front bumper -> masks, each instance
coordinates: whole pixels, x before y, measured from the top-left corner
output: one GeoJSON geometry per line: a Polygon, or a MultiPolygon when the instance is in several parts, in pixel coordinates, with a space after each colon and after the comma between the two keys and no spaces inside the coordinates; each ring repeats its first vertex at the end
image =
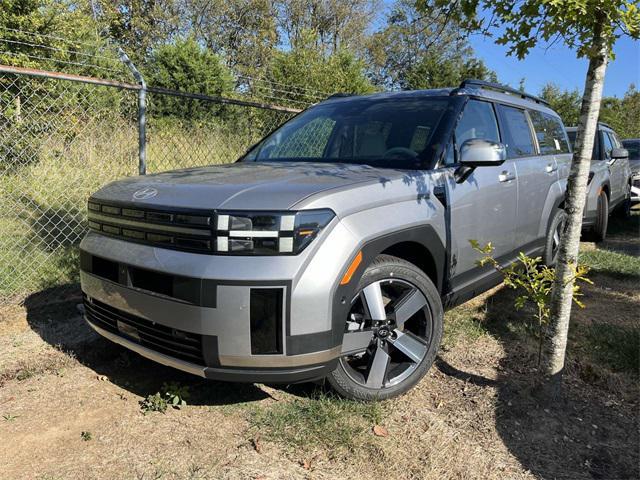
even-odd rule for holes
{"type": "Polygon", "coordinates": [[[207,378],[233,381],[290,383],[323,377],[334,368],[340,355],[344,321],[335,329],[334,308],[338,280],[357,245],[350,233],[337,223],[300,255],[292,257],[227,257],[180,252],[131,243],[90,232],[81,244],[81,284],[85,300],[86,321],[101,335],[157,362],[207,378]],[[252,301],[263,292],[267,292],[276,303],[260,305],[257,313],[252,301]],[[265,308],[277,304],[273,313],[265,308]],[[261,315],[272,319],[263,323],[261,315]]]}
{"type": "Polygon", "coordinates": [[[321,364],[311,365],[300,367],[278,368],[241,368],[219,367],[207,367],[173,357],[144,346],[139,343],[108,331],[94,324],[85,316],[86,321],[97,333],[111,341],[139,354],[144,357],[161,364],[202,377],[214,380],[245,382],[276,383],[293,383],[312,380],[324,377],[335,368],[338,359],[331,359],[321,364]]]}

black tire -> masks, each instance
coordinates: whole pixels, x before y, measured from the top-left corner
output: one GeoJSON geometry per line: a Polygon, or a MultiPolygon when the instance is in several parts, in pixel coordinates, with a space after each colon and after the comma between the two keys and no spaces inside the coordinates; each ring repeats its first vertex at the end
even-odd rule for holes
{"type": "Polygon", "coordinates": [[[617,218],[625,219],[629,219],[631,216],[631,200],[629,196],[616,208],[615,214],[617,218]]]}
{"type": "Polygon", "coordinates": [[[596,221],[593,228],[593,240],[596,242],[603,242],[606,238],[608,225],[609,211],[609,204],[608,197],[605,191],[601,190],[597,200],[597,204],[596,221]]]}
{"type": "Polygon", "coordinates": [[[366,347],[359,345],[359,350],[352,355],[346,355],[341,358],[336,368],[327,378],[329,384],[339,395],[351,399],[366,401],[385,400],[405,393],[421,380],[433,364],[441,341],[443,328],[443,309],[440,296],[433,282],[416,266],[399,258],[387,255],[380,255],[368,266],[357,287],[349,317],[345,322],[345,345],[347,345],[347,336],[355,334],[346,324],[358,324],[350,320],[356,318],[354,313],[360,301],[362,309],[361,330],[354,332],[366,338],[370,332],[372,337],[366,347]],[[381,316],[372,313],[375,309],[369,308],[368,293],[377,286],[383,315],[386,321],[377,322],[373,319],[381,316]],[[379,353],[385,354],[387,361],[382,374],[372,375],[381,379],[379,387],[370,387],[377,382],[369,382],[379,353]],[[363,327],[368,321],[372,325],[371,330],[363,327]],[[419,345],[413,352],[404,341],[413,347],[419,345]],[[395,291],[399,291],[397,299],[392,297],[395,291]],[[382,324],[376,328],[373,324],[382,324]]]}
{"type": "Polygon", "coordinates": [[[542,257],[544,265],[551,267],[555,266],[557,259],[560,235],[563,230],[566,223],[567,215],[565,211],[561,209],[556,209],[551,217],[546,238],[544,251],[542,257]]]}

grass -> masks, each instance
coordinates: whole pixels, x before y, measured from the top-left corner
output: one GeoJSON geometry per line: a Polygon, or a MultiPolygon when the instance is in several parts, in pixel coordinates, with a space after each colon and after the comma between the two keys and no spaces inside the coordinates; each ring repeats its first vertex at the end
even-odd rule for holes
{"type": "Polygon", "coordinates": [[[445,316],[445,326],[443,334],[443,346],[446,348],[453,346],[462,339],[469,341],[473,341],[489,333],[487,327],[484,321],[483,307],[478,307],[472,304],[464,304],[447,312],[445,316]]]}
{"type": "Polygon", "coordinates": [[[638,375],[640,366],[640,332],[639,328],[624,327],[602,323],[594,323],[585,329],[584,335],[586,352],[593,362],[604,365],[614,372],[625,372],[638,375]]]}
{"type": "Polygon", "coordinates": [[[323,393],[317,393],[307,398],[296,398],[290,401],[281,401],[265,407],[253,409],[249,415],[249,421],[254,431],[263,438],[277,442],[289,448],[306,452],[324,449],[346,455],[358,451],[372,441],[371,432],[373,427],[382,421],[385,405],[380,403],[365,403],[346,400],[335,396],[323,393]]]}
{"type": "Polygon", "coordinates": [[[638,257],[608,250],[591,250],[580,253],[580,262],[586,264],[592,272],[613,276],[619,278],[635,278],[640,279],[640,257],[638,257]]]}

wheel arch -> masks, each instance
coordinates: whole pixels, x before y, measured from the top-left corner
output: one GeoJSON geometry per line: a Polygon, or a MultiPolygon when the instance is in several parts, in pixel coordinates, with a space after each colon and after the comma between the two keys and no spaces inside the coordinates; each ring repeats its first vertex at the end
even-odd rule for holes
{"type": "Polygon", "coordinates": [[[424,245],[415,241],[402,241],[387,248],[380,253],[400,258],[416,266],[426,274],[438,288],[440,281],[440,273],[434,257],[431,251],[424,245]]]}

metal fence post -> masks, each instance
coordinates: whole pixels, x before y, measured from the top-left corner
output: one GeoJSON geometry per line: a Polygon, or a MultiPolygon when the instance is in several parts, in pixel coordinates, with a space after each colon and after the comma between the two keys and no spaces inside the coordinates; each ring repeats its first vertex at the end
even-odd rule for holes
{"type": "Polygon", "coordinates": [[[138,91],[138,122],[139,144],[139,175],[146,175],[146,101],[147,85],[142,75],[138,70],[122,48],[118,47],[118,51],[121,60],[131,71],[135,79],[139,84],[141,88],[138,91]]]}

